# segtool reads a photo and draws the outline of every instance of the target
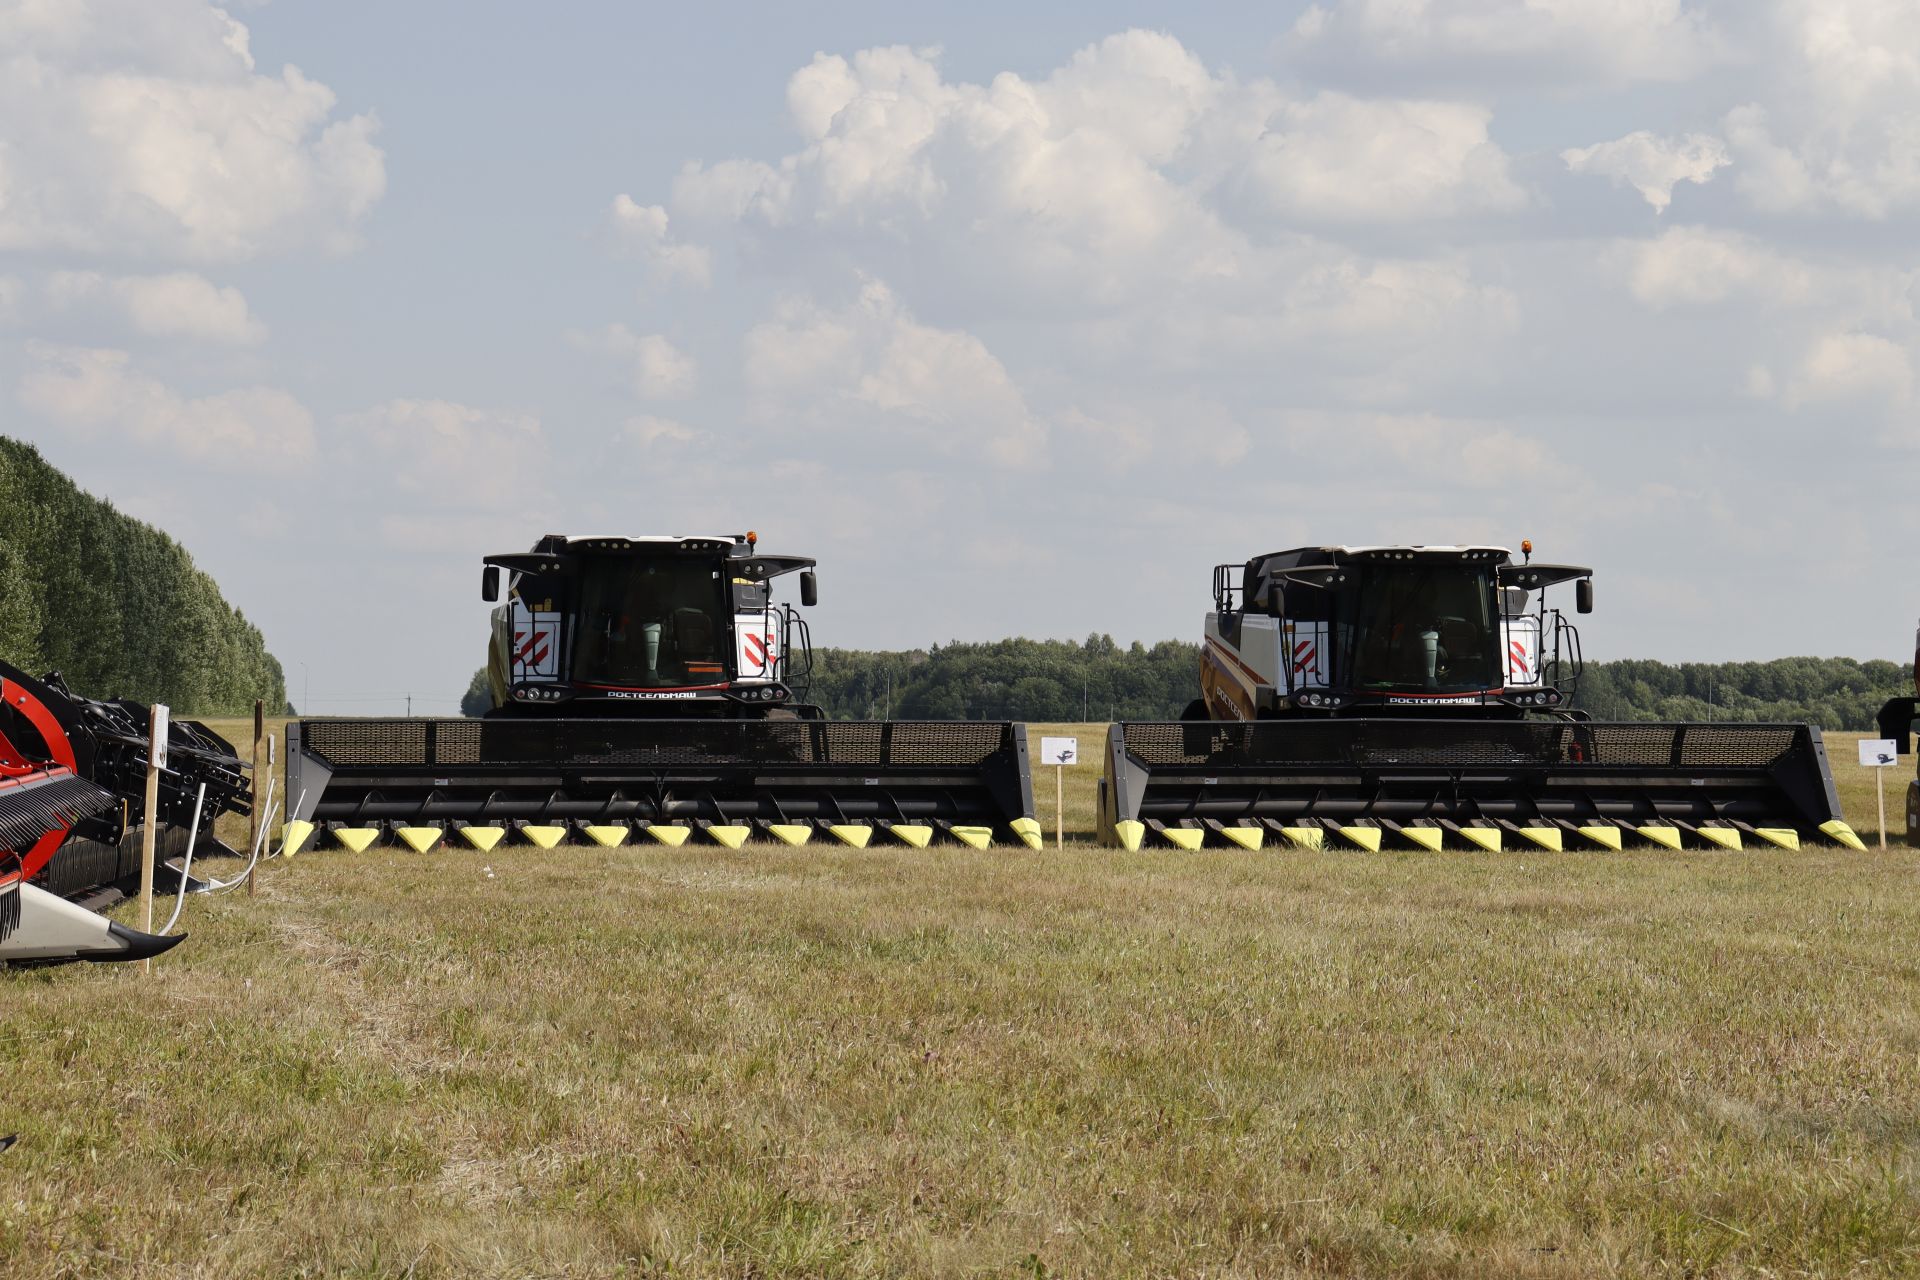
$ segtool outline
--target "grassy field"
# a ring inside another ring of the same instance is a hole
[[[307,855],[266,867],[258,896],[189,903],[190,941],[144,977],[128,968],[67,969],[0,977],[0,1132],[22,1135],[0,1158],[0,1276],[659,1276],[1906,1275],[1920,1269],[1920,852],[1449,854],[1111,852],[1077,842],[1047,852],[763,847]],[[1829,738],[1848,813],[1872,843],[1873,787],[1847,735]],[[1083,766],[1067,779],[1069,832],[1088,833],[1102,726],[1080,726]],[[1036,771],[1043,823],[1052,834],[1052,777]]]

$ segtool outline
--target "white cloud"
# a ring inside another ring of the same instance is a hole
[[[25,283],[17,277],[6,275],[0,275],[0,324],[10,324],[18,318],[20,310],[20,303],[25,294]]]
[[[1898,407],[1908,406],[1913,400],[1914,374],[1908,354],[1901,346],[1883,336],[1866,333],[1841,333],[1822,336],[1807,352],[1795,377],[1785,391],[1785,402],[1792,408],[1824,403],[1870,403]]]
[[[1593,174],[1632,185],[1657,212],[1664,212],[1671,202],[1673,187],[1683,180],[1702,185],[1710,180],[1716,170],[1730,163],[1725,146],[1718,138],[1696,133],[1680,138],[1659,137],[1646,131],[1637,131],[1620,138],[1584,147],[1564,150],[1560,156],[1572,172]]]
[[[1374,259],[1330,242],[1361,224],[1412,228],[1416,240],[1431,236],[1435,219],[1513,212],[1528,203],[1479,106],[1321,95],[1298,101],[1267,80],[1248,83],[1209,69],[1171,35],[1131,30],[1090,45],[1041,79],[1002,73],[983,85],[945,81],[929,54],[898,48],[865,50],[849,58],[821,55],[793,76],[787,97],[803,145],[772,162],[748,159],[685,167],[673,186],[672,215],[751,245],[754,257],[905,278],[946,307],[980,316],[1081,322],[1073,336],[1108,360],[1159,367],[1211,349],[1270,358],[1289,343],[1364,332],[1392,343],[1416,328],[1440,360],[1462,334],[1482,331],[1481,313],[1506,313],[1512,297],[1471,281],[1459,255]]]
[[[692,394],[697,384],[696,361],[661,334],[635,334],[623,324],[615,323],[593,332],[570,332],[569,341],[584,350],[605,353],[618,359],[626,372],[627,382],[634,394],[644,399],[679,399]]]
[[[251,312],[240,290],[220,287],[194,272],[175,272],[156,275],[111,277],[95,272],[58,272],[48,278],[47,293],[56,306],[73,307],[101,301],[116,309],[139,333],[160,337],[179,337],[236,345],[256,345],[266,338],[266,327]]]
[[[1769,9],[1771,39],[1764,52],[1764,73],[1756,80],[1761,92],[1728,114],[1726,130],[1738,166],[1738,188],[1764,212],[1805,214],[1831,211],[1877,220],[1920,209],[1920,8],[1903,0],[1777,0]]]
[[[1416,477],[1446,474],[1454,485],[1485,491],[1510,484],[1515,476],[1525,476],[1529,484],[1550,484],[1571,479],[1574,473],[1542,439],[1500,421],[1460,418],[1431,413],[1391,413],[1344,410],[1311,410],[1285,414],[1284,422],[1290,447],[1317,468],[1329,472],[1390,473]]]
[[[1323,93],[1307,102],[1282,102],[1271,115],[1241,169],[1249,185],[1272,211],[1314,220],[1428,221],[1466,213],[1511,211],[1526,205],[1526,196],[1510,177],[1508,156],[1488,137],[1489,109],[1464,103],[1360,100],[1337,93]]]
[[[1721,37],[1697,10],[1677,0],[1334,0],[1328,5],[1312,5],[1300,16],[1283,48],[1303,68],[1317,61],[1343,67],[1381,67],[1405,74],[1442,72],[1447,78],[1464,78],[1491,64],[1520,79],[1559,81],[1580,77],[1609,82],[1639,80],[1669,81],[1686,79],[1721,57]]]
[[[865,436],[882,435],[894,451],[914,439],[948,455],[978,452],[997,466],[1024,466],[1041,459],[1047,434],[1002,363],[973,334],[923,325],[907,313],[884,283],[868,279],[851,305],[832,310],[798,299],[782,304],[774,318],[753,328],[745,339],[745,372],[765,420],[804,423],[820,431],[853,428]]]
[[[451,505],[467,506],[538,494],[547,458],[545,435],[537,418],[525,414],[487,410],[444,399],[393,399],[363,411],[342,416],[340,423],[380,459],[380,473],[403,492],[429,495]]]
[[[1659,237],[1632,245],[1627,282],[1634,297],[1652,308],[1719,303],[1737,297],[1790,305],[1808,302],[1831,287],[1825,272],[1776,250],[1758,238],[1741,233],[1697,226],[1673,227]]]
[[[231,261],[286,247],[347,248],[357,223],[385,190],[384,156],[371,140],[376,126],[371,114],[334,118],[334,93],[290,65],[271,75],[255,72],[245,27],[203,0],[77,0],[70,4],[12,4],[0,20],[0,250],[58,250],[89,253],[148,253],[200,261]]]
[[[696,443],[705,438],[703,433],[679,421],[652,415],[639,415],[627,420],[622,431],[623,437],[646,451]]]
[[[641,206],[623,192],[614,199],[612,218],[623,244],[645,261],[663,278],[683,280],[704,287],[711,281],[711,254],[704,246],[673,241],[669,235],[669,215],[661,205]]]
[[[216,467],[284,469],[312,457],[315,449],[311,414],[287,392],[260,386],[200,397],[184,396],[153,377],[134,370],[127,351],[30,344],[31,366],[18,385],[19,402],[31,412],[64,425],[124,434],[145,445]]]

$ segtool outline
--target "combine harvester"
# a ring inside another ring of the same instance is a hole
[[[1895,741],[1898,754],[1911,752],[1916,720],[1920,720],[1920,697],[1902,697],[1890,700],[1884,704],[1877,717],[1879,737]],[[1906,794],[1906,841],[1910,847],[1920,847],[1920,758],[1916,758],[1916,779],[1910,780]],[[1920,695],[1920,630],[1916,630],[1915,643],[1915,693]]]
[[[1842,818],[1820,730],[1803,724],[1595,723],[1571,706],[1582,663],[1578,630],[1545,600],[1547,588],[1573,581],[1579,614],[1593,610],[1590,569],[1533,563],[1528,542],[1520,563],[1500,547],[1310,547],[1268,554],[1214,569],[1214,609],[1206,617],[1199,698],[1177,723],[1129,722],[1111,726],[1098,810],[1102,838],[1133,850],[1149,839],[1190,850],[1209,843],[1257,848],[1270,836],[1315,849],[1332,840],[1363,848],[1622,847],[1626,841],[1735,850],[1750,842],[1794,849],[1807,839],[1865,848]]]
[[[544,537],[528,552],[485,557],[483,599],[507,601],[494,610],[488,666],[493,708],[480,719],[307,719],[288,728],[289,852],[322,833],[354,851],[390,838],[423,853],[446,839],[485,851],[509,836],[546,849],[570,839],[614,847],[636,837],[679,846],[695,836],[735,848],[756,835],[798,845],[818,834],[863,848],[877,833],[919,847],[941,838],[984,848],[998,839],[1038,848],[1024,725],[1004,722],[831,722],[800,696],[813,662],[807,625],[792,605],[772,602],[773,579],[797,572],[803,606],[816,603],[812,559],[763,554],[750,533],[731,537]]]
[[[0,662],[0,963],[43,964],[74,960],[130,960],[151,957],[177,944],[183,935],[160,937],[125,928],[95,913],[122,899],[140,873],[139,829],[145,819],[145,784],[150,747],[148,707],[129,701],[95,701],[72,694],[55,674],[38,681]],[[226,741],[194,721],[169,723],[167,767],[160,774],[155,807],[157,860],[185,852],[190,831],[198,826],[198,849],[234,853],[212,835],[214,821],[222,812],[246,813],[252,797],[240,760]]]

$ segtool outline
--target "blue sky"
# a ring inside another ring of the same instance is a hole
[[[1920,285],[1920,12],[1891,0],[1324,0],[1319,6],[788,6],[210,5],[203,0],[0,0],[0,420],[91,489],[173,531],[256,621],[318,711],[447,707],[484,653],[477,559],[551,531],[762,531],[768,546],[821,558],[817,643],[878,648],[1007,635],[1193,637],[1213,563],[1301,542],[1493,541],[1595,566],[1601,589],[1588,652],[1673,659],[1908,653]]]

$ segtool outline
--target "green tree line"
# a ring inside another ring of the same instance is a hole
[[[1081,642],[1017,638],[984,643],[959,643],[907,651],[817,650],[808,697],[835,719],[1013,719],[1038,722],[1175,718],[1198,693],[1199,647],[1186,641],[1122,645],[1098,633]],[[1588,663],[1577,689],[1575,704],[1600,720],[1809,722],[1835,730],[1869,730],[1883,701],[1914,693],[1912,665],[1838,658],[1791,657],[1762,662],[1668,664],[1636,659]],[[485,711],[485,671],[477,673],[462,708],[469,715]]]
[[[57,670],[75,692],[91,697],[124,697],[165,703],[189,715],[237,715],[249,712],[257,698],[274,711],[288,710],[282,666],[267,650],[261,632],[225,601],[213,580],[165,533],[84,492],[25,443],[0,436],[0,659],[34,675]]]

